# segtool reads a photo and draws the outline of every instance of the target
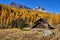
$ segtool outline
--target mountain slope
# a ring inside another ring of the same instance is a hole
[[[19,9],[15,7],[13,7],[9,5],[3,5],[3,4],[0,4],[0,19],[1,21],[0,21],[0,28],[4,27],[3,28],[16,27],[18,23],[20,23],[22,19],[22,21],[24,21],[25,24],[29,24],[27,26],[32,27],[33,24],[34,24],[35,21],[37,21],[39,18],[43,18],[44,20],[48,21],[51,25],[56,25],[56,24],[59,24],[59,21],[56,20],[60,20],[60,17],[54,14],[51,13],[47,13],[47,12],[40,12],[36,10],[29,10],[25,8],[20,8]],[[54,19],[54,20],[53,19]],[[13,22],[14,21],[14,22]],[[13,24],[14,23],[14,24]]]

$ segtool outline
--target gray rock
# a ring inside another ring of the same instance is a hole
[[[54,33],[53,32],[52,30],[45,30],[44,32],[44,36],[48,36]]]

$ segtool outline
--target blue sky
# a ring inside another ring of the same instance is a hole
[[[0,3],[3,4],[10,4],[11,2],[15,2],[15,3],[24,5],[31,8],[36,8],[34,7],[40,6],[46,9],[47,11],[52,12],[59,13],[60,11],[60,0],[0,0]]]

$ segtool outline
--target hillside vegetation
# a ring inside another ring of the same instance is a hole
[[[36,10],[27,9],[23,8],[18,8],[20,9],[7,5],[0,4],[0,28],[8,28],[17,27],[18,24],[22,22],[24,22],[24,24],[28,24],[24,26],[27,26],[32,27],[34,23],[35,22],[40,18],[42,18],[48,22],[49,24],[54,25],[60,24],[60,14],[56,14],[45,12],[40,12]]]
[[[54,31],[55,35],[53,35],[53,34],[45,37],[43,34],[45,34],[43,32],[33,31],[22,31],[19,29],[3,29],[5,30],[1,29],[0,30],[0,40],[60,40],[60,32],[58,31]]]

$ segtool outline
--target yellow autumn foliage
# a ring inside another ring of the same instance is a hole
[[[0,4],[0,14],[1,12],[0,17],[0,24],[2,24],[2,23],[7,25],[12,22],[13,19],[21,19],[25,21],[27,22],[25,23],[28,23],[31,27],[32,25],[32,24],[38,20],[40,18],[42,18],[48,22],[53,25],[60,24],[60,14],[56,14],[44,12],[40,12],[36,10],[30,10],[22,8],[18,9],[14,7],[7,6]]]

